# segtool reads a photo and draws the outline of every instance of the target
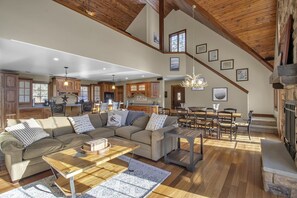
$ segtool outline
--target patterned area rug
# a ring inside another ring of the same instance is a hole
[[[169,172],[144,163],[137,160],[131,159],[130,169],[135,170],[132,172],[126,171],[110,179],[98,186],[92,189],[81,196],[78,197],[82,198],[93,198],[97,197],[108,198],[132,198],[145,197],[163,182],[171,173]],[[50,176],[48,177],[29,184],[7,192],[0,195],[1,198],[47,198],[64,197],[63,193],[54,185],[54,176]],[[119,158],[127,162],[128,162],[130,158],[126,156],[122,156]]]

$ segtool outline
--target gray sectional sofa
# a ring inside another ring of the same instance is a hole
[[[162,129],[154,131],[145,130],[146,125],[149,120],[149,116],[147,115],[137,118],[130,126],[114,127],[107,127],[107,113],[102,114],[89,114],[89,118],[95,129],[96,130],[81,134],[76,134],[73,128],[67,117],[50,117],[46,119],[37,119],[37,121],[48,134],[51,136],[37,141],[25,148],[22,143],[8,132],[2,132],[0,135],[0,150],[4,153],[6,166],[12,181],[15,182],[21,179],[41,172],[50,169],[49,165],[43,161],[42,156],[51,153],[61,150],[80,146],[84,143],[93,139],[113,137],[125,139],[140,145],[139,149],[135,150],[135,154],[157,161],[164,155],[163,150],[163,143],[164,133],[177,127],[177,118],[168,116]],[[167,152],[177,148],[176,138],[170,141],[166,141]],[[21,122],[21,120],[9,119],[7,125],[11,126]]]

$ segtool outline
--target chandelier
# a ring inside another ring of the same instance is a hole
[[[195,74],[194,59],[194,35],[193,38],[193,49],[192,54],[193,52],[192,58],[193,62],[192,63],[193,71],[192,75],[186,75],[185,79],[184,80],[180,85],[183,87],[188,88],[203,88],[207,86],[207,81],[206,83],[205,78],[203,78],[201,74]],[[192,7],[193,13],[193,19],[195,19],[194,17],[194,13],[196,6],[197,5],[193,5]]]

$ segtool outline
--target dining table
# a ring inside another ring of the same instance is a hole
[[[179,115],[183,114],[192,115],[203,115],[206,113],[202,112],[191,112],[183,113],[185,112],[184,110],[172,109],[170,111],[171,116],[172,115]],[[207,118],[208,117],[212,117],[214,118],[218,116],[218,112],[206,111]],[[241,118],[242,114],[238,112],[234,113],[232,113],[233,118]],[[230,114],[226,114],[220,113],[220,115],[226,117],[224,116],[229,117],[230,117]]]

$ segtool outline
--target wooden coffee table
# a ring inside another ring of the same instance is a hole
[[[139,147],[139,145],[124,140],[113,138],[109,138],[107,142],[111,143],[111,148],[103,154],[89,153],[82,154],[80,151],[80,148],[73,148],[57,152],[49,155],[43,156],[43,158],[50,166],[56,178],[55,183],[66,196],[76,197],[77,194],[81,194],[97,186],[101,183],[122,172],[128,169],[130,161],[129,163],[116,158],[127,153],[132,152]],[[58,172],[60,175],[59,177],[57,174]]]

